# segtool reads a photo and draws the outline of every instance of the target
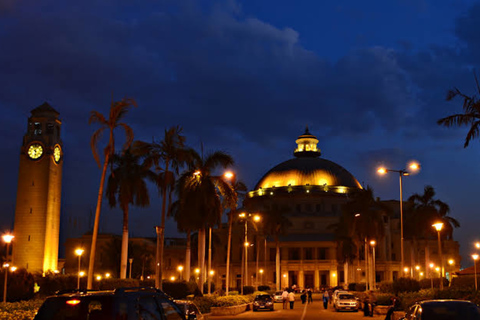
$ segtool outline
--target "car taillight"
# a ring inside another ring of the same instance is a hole
[[[69,305],[73,305],[71,306],[79,304],[81,301],[79,300],[69,300],[65,302]]]

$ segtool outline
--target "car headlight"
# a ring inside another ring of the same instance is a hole
[[[269,301],[265,304],[270,305],[273,303],[270,301]]]
[[[254,301],[254,305],[258,305],[259,304],[258,301]]]

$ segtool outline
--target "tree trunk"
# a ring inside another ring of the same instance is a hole
[[[276,280],[277,286],[276,290],[279,291],[281,287],[281,282],[280,284],[281,279],[281,275],[280,258],[280,247],[278,237],[278,235],[275,240],[276,244]]]
[[[209,233],[208,240],[209,238],[208,247],[208,258],[207,277],[207,292],[210,296],[211,292],[211,277],[210,273],[211,269],[211,265],[212,251],[211,252],[212,246],[212,227],[209,227]]]
[[[123,209],[123,223],[122,242],[121,253],[120,274],[120,279],[126,279],[127,270],[128,252],[128,242],[129,238],[128,227],[128,218],[129,210],[128,203]]]
[[[103,194],[104,184],[107,170],[109,161],[109,155],[107,152],[105,159],[102,171],[100,184],[98,193],[96,210],[94,223],[94,227],[92,235],[92,239],[90,252],[89,265],[87,279],[87,289],[93,289],[93,280],[94,266],[96,250],[96,245],[98,233],[100,217]]]
[[[199,285],[201,292],[204,293],[205,273],[205,229],[203,228],[199,230],[198,235],[198,261],[200,270]]]
[[[229,216],[229,227],[228,234],[227,249],[226,268],[226,287],[225,292],[226,290],[226,294],[228,297],[229,289],[229,285],[230,281],[229,277],[230,271],[230,264],[231,248],[232,228],[233,221],[232,217],[232,213],[230,213]]]
[[[189,229],[187,232],[186,257],[185,260],[185,279],[188,283],[190,281],[191,263],[191,233]]]
[[[156,268],[156,288],[162,289],[163,266],[164,240],[165,221],[166,215],[167,188],[167,182],[166,178],[169,167],[169,162],[167,159],[165,162],[165,175],[164,184],[162,192],[162,206],[161,219],[160,232],[157,232],[157,245]]]

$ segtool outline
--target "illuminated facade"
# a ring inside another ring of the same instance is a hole
[[[322,158],[317,138],[309,133],[308,129],[296,141],[295,158],[280,163],[265,174],[248,194],[244,202],[245,211],[254,213],[282,211],[292,224],[288,229],[286,236],[280,236],[280,288],[295,285],[300,288],[310,287],[318,290],[323,287],[367,282],[367,276],[373,279],[373,268],[367,267],[364,257],[364,247],[360,248],[360,258],[349,264],[339,260],[339,249],[333,225],[340,221],[343,205],[348,202],[350,193],[360,191],[363,187],[352,174],[338,164]],[[377,239],[376,249],[375,274],[376,282],[391,281],[401,276],[403,272],[400,268],[400,240],[399,205],[398,201],[386,201],[392,207],[393,215],[382,213],[384,233],[384,239]],[[273,238],[262,234],[260,225],[256,231],[254,223],[249,223],[248,241],[254,245],[248,248],[247,279],[248,285],[266,284],[273,288],[277,287],[276,254],[276,246]],[[405,265],[409,266],[419,264],[422,269],[414,272],[409,269],[405,276],[420,277],[420,271],[424,271],[423,277],[430,275],[425,270],[427,265],[432,261],[438,264],[437,242],[435,238],[418,243],[420,249],[415,252],[409,241],[405,241]],[[244,269],[243,243],[244,239],[244,225],[240,223],[235,226],[232,235],[231,274],[228,287],[237,288],[241,286]],[[460,260],[458,243],[451,240],[443,240],[444,259],[454,258],[458,267]],[[226,250],[220,250],[215,259],[214,268],[225,270]],[[229,227],[225,225],[217,231],[221,239],[226,239]],[[225,275],[219,274],[214,281],[225,288]],[[367,264],[372,265],[372,253]]]
[[[24,136],[20,152],[20,161],[14,227],[13,254],[13,262],[17,267],[26,269],[30,272],[44,272],[57,269],[59,245],[61,190],[63,158],[62,142],[60,136],[61,122],[58,118],[59,113],[51,107],[47,102],[31,111],[31,115],[28,120],[27,132]]]

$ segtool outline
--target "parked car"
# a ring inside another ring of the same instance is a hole
[[[479,308],[475,303],[465,300],[426,300],[424,301],[416,302],[407,310],[405,317],[401,320],[411,320],[415,319],[430,320],[480,320],[480,312]]]
[[[338,289],[334,290],[334,291],[332,295],[332,302],[334,305],[337,299],[338,299],[338,295],[342,293],[344,294],[348,294],[349,292],[345,290],[341,290]]]
[[[283,299],[282,295],[283,291],[276,291],[273,296],[273,298],[274,302],[278,302],[283,303]]]
[[[166,318],[174,320],[185,320],[185,315],[173,301],[173,299],[161,291],[154,288],[120,288],[115,290],[95,291],[81,291],[75,290],[67,292],[60,292],[55,296],[48,297],[43,303],[35,317],[34,320],[53,320],[76,319],[102,320],[117,319],[127,320],[148,319],[162,319]]]
[[[257,311],[261,309],[273,311],[274,309],[274,304],[273,300],[271,296],[266,294],[262,294],[256,296],[253,302],[253,311]]]
[[[188,320],[203,320],[205,319],[201,312],[200,312],[198,308],[192,301],[184,300],[174,300],[174,302],[178,305],[180,309],[185,315],[185,319]]]
[[[358,311],[359,307],[359,303],[355,296],[353,294],[349,293],[344,293],[342,292],[337,294],[337,298],[335,300],[333,304],[334,308],[337,312],[340,311],[346,310],[351,311]]]

